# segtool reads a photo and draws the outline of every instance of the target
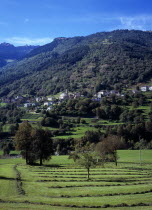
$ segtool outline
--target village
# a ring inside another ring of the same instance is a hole
[[[38,96],[24,95],[26,96],[19,95],[15,97],[4,97],[0,98],[0,107],[2,103],[3,104],[7,105],[8,104],[15,104],[17,107],[24,108],[28,111],[35,113],[38,113],[42,111],[42,110],[49,111],[53,108],[53,106],[61,104],[63,101],[76,99],[83,98],[87,98],[87,96],[82,95],[78,92],[72,93],[67,90],[64,92],[62,92],[54,96],[55,95],[47,96]],[[93,101],[97,101],[99,102],[101,101],[103,97],[109,97],[113,95],[119,97],[124,97],[124,93],[120,93],[119,91],[115,90],[100,90],[100,91],[93,95],[92,98]],[[144,92],[152,91],[152,86],[142,86],[140,87],[133,88],[130,92],[132,94],[136,94]]]

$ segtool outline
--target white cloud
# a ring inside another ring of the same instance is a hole
[[[31,39],[33,38],[21,37],[12,37],[10,38],[6,38],[5,41],[18,46],[21,45],[43,45],[49,43],[53,41],[53,39],[48,37],[40,38],[35,38]]]
[[[152,15],[145,15],[143,14],[135,16],[120,16],[117,14],[108,14],[105,13],[101,14],[90,14],[82,16],[76,17],[77,18],[72,18],[66,21],[72,22],[76,22],[92,24],[100,24],[102,29],[103,26],[106,30],[124,29],[126,29],[133,30],[131,29],[142,30],[152,30]]]
[[[119,18],[120,20],[121,25],[120,26],[121,28],[132,29],[145,30],[149,29],[150,31],[152,28],[152,16],[148,16],[140,15],[142,16],[122,17]]]

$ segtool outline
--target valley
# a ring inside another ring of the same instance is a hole
[[[0,183],[3,189],[0,193],[0,209],[7,209],[63,209],[95,209],[99,208],[118,209],[151,209],[152,179],[151,180],[152,153],[152,32],[135,30],[117,30],[109,32],[102,32],[86,36],[67,38],[63,37],[55,38],[52,42],[42,46],[26,46],[18,58],[14,51],[4,50],[0,60],[0,168]],[[15,48],[3,42],[0,47],[8,47]],[[10,57],[7,52],[12,53],[14,57]],[[10,63],[5,62],[6,58]]]

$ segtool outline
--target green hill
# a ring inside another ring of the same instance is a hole
[[[103,32],[94,34],[84,37],[64,38],[62,37],[54,39],[54,41],[41,47],[35,49],[28,54],[24,60],[6,66],[0,70],[0,96],[18,94],[23,94],[27,93],[35,95],[44,95],[55,94],[66,89],[70,91],[79,91],[82,93],[93,93],[101,89],[108,88],[121,87],[147,81],[151,79],[152,75],[152,32],[148,32],[132,30],[118,30],[110,32]]]

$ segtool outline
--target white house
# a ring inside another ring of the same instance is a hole
[[[68,99],[68,94],[66,93],[62,93],[59,97],[60,100],[67,99]]]
[[[36,102],[40,102],[42,100],[41,97],[36,97],[35,101],[36,99]]]
[[[106,95],[106,91],[104,90],[99,91],[96,95],[97,97],[101,99],[101,97]]]
[[[44,106],[48,106],[52,105],[52,102],[44,102]]]
[[[53,101],[53,97],[49,96],[51,97],[47,97],[48,102],[49,101]]]
[[[149,86],[149,91],[152,91],[152,86]]]
[[[26,108],[34,106],[36,106],[36,104],[34,103],[25,103],[24,106]]]
[[[141,89],[140,90],[143,92],[149,91],[148,90],[148,86],[143,86],[139,88]]]

